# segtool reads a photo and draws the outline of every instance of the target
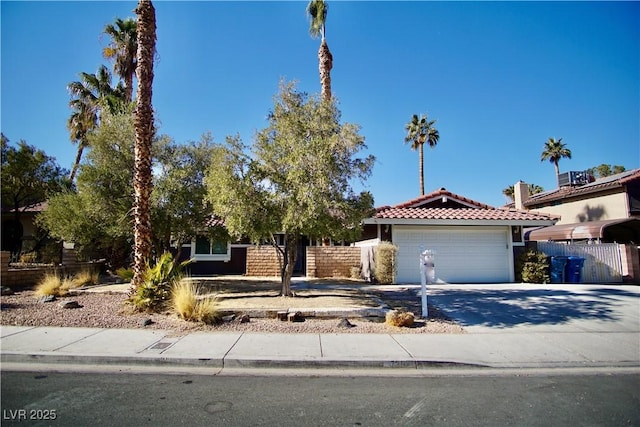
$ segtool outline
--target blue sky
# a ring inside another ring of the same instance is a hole
[[[403,142],[405,124],[414,113],[427,113],[441,134],[436,149],[425,149],[425,191],[442,188],[496,207],[506,202],[501,190],[521,179],[551,189],[555,187],[554,165],[539,160],[546,139],[562,137],[574,157],[560,161],[560,171],[581,170],[604,163],[619,164],[631,169],[640,167],[640,2],[355,2],[329,1],[327,40],[335,61],[332,72],[333,94],[339,101],[343,121],[357,123],[377,161],[366,188],[372,192],[377,206],[398,203],[419,196],[418,155]],[[157,1],[156,6],[158,33],[153,100],[161,132],[180,142],[195,140],[209,130],[219,143],[226,135],[238,133],[249,143],[255,131],[263,127],[281,78],[298,81],[300,90],[319,94],[317,51],[320,42],[309,37],[304,2],[189,2]],[[69,139],[65,124],[70,113],[66,85],[82,71],[94,73],[104,61],[100,53],[107,40],[100,31],[117,18],[134,17],[135,2],[18,2],[1,1],[1,131],[13,142],[23,139],[53,155],[61,166],[71,168],[76,149]]]

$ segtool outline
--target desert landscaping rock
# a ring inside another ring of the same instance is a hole
[[[2,296],[9,295],[13,295],[14,293],[14,292],[11,288],[4,286],[2,286],[0,291],[0,295]]]
[[[349,319],[344,318],[339,321],[337,326],[340,328],[351,328],[355,326],[348,320]]]
[[[75,309],[83,307],[76,301],[62,301],[59,305],[61,308],[66,309]]]
[[[95,293],[87,292],[75,294],[72,298],[84,307],[80,310],[64,310],[57,304],[41,304],[33,291],[20,291],[13,295],[2,297],[1,324],[19,326],[52,326],[75,327],[114,328],[134,329],[139,328],[170,331],[177,336],[197,331],[214,332],[254,332],[277,333],[379,333],[409,334],[422,333],[464,333],[463,329],[457,324],[441,318],[431,318],[424,322],[419,322],[411,328],[397,328],[378,322],[360,318],[354,328],[339,328],[337,319],[324,319],[308,317],[305,322],[281,322],[274,318],[251,318],[250,322],[235,322],[207,325],[201,322],[189,322],[181,319],[174,313],[169,311],[162,313],[141,313],[132,311],[131,306],[126,304],[127,295],[120,293]],[[143,325],[145,319],[149,319],[154,323]],[[271,307],[262,307],[265,312]],[[61,300],[70,298],[64,296]]]
[[[139,325],[145,327],[150,325],[154,322],[149,318],[146,318],[141,320],[140,319]]]
[[[47,295],[40,297],[38,300],[39,303],[45,303],[52,302],[56,300],[56,297],[53,295]]]

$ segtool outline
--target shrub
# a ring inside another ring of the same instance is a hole
[[[37,253],[35,252],[27,252],[29,253],[24,253],[20,255],[20,262],[23,263],[35,263],[37,259]]]
[[[72,280],[66,279],[61,279],[56,273],[50,272],[45,275],[36,285],[35,294],[39,296],[64,296],[68,294],[69,289],[78,287]]]
[[[121,267],[123,268],[118,268],[116,271],[116,275],[118,275],[122,280],[130,282],[133,278],[133,271],[131,268],[127,268]]]
[[[382,284],[390,284],[394,282],[396,267],[396,256],[398,249],[398,247],[389,242],[381,242],[375,249],[375,262],[374,275],[377,281]]]
[[[62,287],[63,283],[62,279],[58,275],[54,273],[48,273],[37,283],[35,290],[35,294],[39,296],[47,296],[51,295],[56,296],[62,296],[66,294],[66,290]]]
[[[179,283],[183,276],[184,267],[190,263],[190,260],[179,264],[174,263],[173,256],[167,252],[162,255],[153,267],[148,266],[144,275],[144,283],[138,287],[134,294],[129,299],[136,309],[143,311],[161,311],[170,300],[172,288],[174,284]]]
[[[401,327],[409,327],[413,326],[415,317],[413,313],[404,311],[396,310],[392,310],[387,312],[385,316],[385,323],[386,323],[392,326]]]
[[[172,292],[172,305],[177,314],[186,321],[200,321],[209,324],[215,324],[219,319],[218,305],[216,299],[208,298],[198,298],[201,292],[201,288],[195,284],[186,281],[182,281],[173,285]]]
[[[76,273],[71,281],[74,287],[81,287],[87,285],[95,285],[99,284],[99,272],[95,270],[89,269],[84,269],[77,273]]]
[[[518,280],[527,283],[548,283],[549,281],[547,256],[543,253],[536,251],[530,250],[525,252],[518,257],[516,271]]]

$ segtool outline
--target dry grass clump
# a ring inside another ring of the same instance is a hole
[[[99,272],[94,270],[86,269],[75,274],[71,280],[73,284],[73,287],[81,287],[87,285],[95,285],[99,284]]]
[[[415,317],[413,313],[404,311],[392,310],[387,312],[385,318],[385,322],[389,325],[397,327],[413,327]]]
[[[193,283],[186,281],[182,281],[177,283],[172,287],[171,300],[173,308],[182,319],[189,321],[202,322],[206,324],[213,324],[217,323],[220,317],[218,310],[218,303],[216,299],[210,298],[199,298],[201,292],[200,287]]]
[[[78,273],[73,278],[61,278],[57,273],[53,272],[46,273],[44,277],[36,284],[35,293],[38,296],[56,296],[60,297],[68,294],[70,289],[74,289],[89,284],[99,284],[99,273],[88,270],[85,270]]]
[[[73,283],[68,279],[62,279],[55,273],[48,273],[36,284],[35,293],[38,296],[64,296],[68,294],[68,290],[74,287]]]

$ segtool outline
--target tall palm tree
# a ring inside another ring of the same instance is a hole
[[[152,236],[150,206],[152,179],[152,143],[155,131],[152,103],[152,87],[154,75],[153,65],[156,41],[156,27],[155,8],[150,0],[139,0],[138,5],[135,11],[138,16],[137,29],[137,61],[136,74],[138,82],[136,108],[134,118],[135,135],[134,156],[134,177],[133,181],[134,193],[134,256],[132,290],[137,289],[144,281],[144,273],[151,251]]]
[[[434,126],[436,120],[428,120],[427,116],[423,114],[419,118],[415,113],[412,117],[411,121],[406,124],[405,127],[407,134],[404,140],[407,143],[411,142],[411,149],[419,151],[419,164],[420,186],[420,194],[424,195],[424,164],[423,146],[426,142],[432,149],[436,146],[439,140],[439,132]]]
[[[328,7],[327,3],[323,0],[312,0],[308,3],[306,11],[310,21],[310,27],[309,32],[314,39],[321,36],[321,44],[318,52],[319,66],[319,71],[321,86],[321,96],[323,100],[327,101],[331,100],[332,95],[331,88],[331,78],[330,73],[333,66],[333,58],[326,41],[326,30],[325,26],[327,17]]]
[[[554,164],[556,176],[557,179],[559,175],[559,166],[558,164],[561,158],[567,158],[571,159],[571,152],[567,147],[566,149],[566,144],[562,143],[562,138],[557,139],[553,138],[549,138],[547,142],[545,143],[543,151],[541,155],[541,161],[549,160],[550,162]]]
[[[108,46],[103,49],[103,56],[107,59],[114,61],[114,72],[123,79],[125,86],[125,98],[127,102],[131,102],[133,90],[133,79],[136,72],[137,38],[137,21],[131,17],[124,20],[117,18],[113,24],[107,24],[104,29],[103,33],[110,36],[111,40]]]
[[[105,107],[113,112],[120,108],[124,94],[122,84],[112,88],[112,76],[106,66],[102,65],[95,74],[83,72],[79,74],[80,80],[69,83],[67,87],[71,97],[69,105],[73,112],[67,122],[67,127],[70,132],[70,137],[72,141],[78,144],[78,148],[75,161],[70,174],[70,181],[74,180],[84,150],[88,143],[87,139],[90,132],[98,127],[100,112]]]

